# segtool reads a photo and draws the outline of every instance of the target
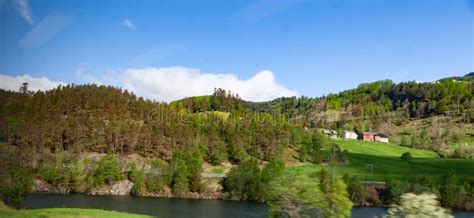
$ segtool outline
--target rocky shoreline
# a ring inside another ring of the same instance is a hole
[[[66,187],[56,187],[50,184],[45,181],[38,179],[33,179],[33,183],[31,193],[40,193],[63,194],[67,194],[76,193],[92,195],[108,195],[115,196],[113,195],[122,196],[131,195],[131,191],[134,185],[131,181],[127,180],[123,180],[114,182],[112,184],[103,186],[99,188],[95,188],[84,192],[73,192],[70,188]],[[172,193],[170,189],[166,188],[163,192],[153,193],[146,192],[139,195],[140,196],[149,197],[172,198],[202,199],[222,199],[222,196],[220,192],[188,192],[180,194],[179,196]]]

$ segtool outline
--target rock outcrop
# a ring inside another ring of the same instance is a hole
[[[129,195],[134,184],[131,181],[127,180],[120,180],[122,181],[113,182],[112,184],[104,186],[90,190],[88,194],[95,195]]]

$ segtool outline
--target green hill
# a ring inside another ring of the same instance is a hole
[[[433,178],[437,178],[449,170],[453,170],[459,178],[466,179],[474,179],[474,160],[458,159],[453,159],[439,158],[435,152],[425,150],[409,148],[395,145],[389,143],[367,142],[353,140],[349,141],[335,141],[341,148],[349,150],[349,164],[335,167],[336,174],[340,176],[346,173],[353,175],[357,175],[360,179],[366,180],[383,181],[389,178],[400,178],[419,177],[423,176]],[[322,165],[307,165],[290,167],[289,170],[296,170],[303,171],[309,174],[319,171]],[[400,160],[400,155],[406,152],[410,152],[413,158],[411,161]],[[332,170],[331,166],[325,165],[328,170]],[[370,164],[372,167],[372,175],[371,173]]]
[[[436,158],[439,156],[435,152],[426,150],[416,149],[400,146],[390,143],[375,142],[371,142],[352,140],[341,141],[335,141],[335,143],[339,145],[342,149],[347,149],[350,153],[357,154],[361,154],[373,156],[390,157],[395,157],[399,158],[403,153],[407,152],[411,153],[412,157],[417,158]]]

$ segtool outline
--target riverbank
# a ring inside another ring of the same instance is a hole
[[[42,180],[35,178],[32,186],[31,193],[56,194],[71,194],[71,193],[92,195],[113,196],[127,196],[132,195],[131,192],[134,184],[128,180],[115,181],[110,184],[95,188],[82,192],[73,191],[67,187],[56,187]],[[136,196],[149,197],[172,198],[197,199],[222,199],[222,194],[219,192],[205,191],[207,192],[185,192],[178,195],[174,194],[169,188],[165,188],[162,192],[143,192]]]

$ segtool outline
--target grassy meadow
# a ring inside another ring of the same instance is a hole
[[[20,218],[31,218],[35,217],[50,218],[96,218],[98,217],[103,218],[147,218],[151,216],[140,215],[127,213],[111,211],[107,211],[96,209],[86,209],[64,208],[49,208],[47,209],[21,210],[5,209],[0,209],[0,217],[3,218],[11,217]]]
[[[357,175],[361,180],[379,181],[383,181],[389,178],[427,177],[437,178],[449,170],[455,171],[458,177],[462,179],[474,179],[474,160],[439,158],[435,152],[399,146],[390,143],[368,142],[353,140],[341,141],[335,141],[341,148],[349,150],[349,163],[345,165],[335,166],[335,173],[340,176],[346,173],[353,175]],[[309,174],[319,171],[323,166],[331,171],[332,167],[328,165],[323,165],[305,164],[297,166],[289,166],[288,170],[300,171]],[[410,152],[413,158],[411,161],[401,160],[400,157],[404,152]],[[370,165],[372,165],[372,174],[371,169]]]

